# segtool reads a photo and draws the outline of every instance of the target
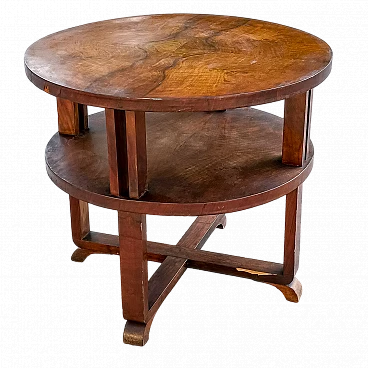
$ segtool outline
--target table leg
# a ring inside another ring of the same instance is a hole
[[[147,320],[148,308],[148,283],[147,250],[146,215],[118,211],[119,227],[119,238],[121,278],[123,316],[128,321],[124,333],[124,342],[136,345],[145,345],[144,336],[148,336],[148,332],[151,322]],[[138,329],[139,333],[133,333]],[[133,332],[129,328],[132,327]]]
[[[78,135],[84,132],[88,127],[88,117],[87,106],[82,104],[77,103],[67,100],[61,98],[57,98],[58,123],[58,127],[59,133],[67,135]]]
[[[284,276],[288,278],[291,282],[287,285],[267,284],[278,289],[287,302],[291,304],[299,304],[303,295],[304,290],[304,286],[296,276],[299,269],[300,263],[301,239],[302,212],[303,198],[303,193],[304,185],[302,184],[295,190],[287,195],[285,201],[285,215],[284,246],[283,250],[284,258]]]
[[[89,211],[88,203],[71,196],[69,196],[70,206],[71,226],[72,234],[72,238],[74,242],[78,247],[72,255],[71,259],[76,262],[83,262],[92,252],[88,250],[80,248],[80,241],[90,232]]]
[[[146,143],[145,112],[136,111],[126,111],[110,109],[106,109],[106,126],[108,149],[108,153],[110,172],[110,193],[117,196],[128,196],[131,198],[140,198],[146,190],[147,170]]]
[[[296,166],[303,166],[304,163],[308,155],[310,129],[312,102],[312,90],[305,93],[291,97],[285,100],[284,123],[282,157],[282,162],[287,165]]]

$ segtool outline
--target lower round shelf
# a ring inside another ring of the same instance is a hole
[[[309,156],[304,167],[294,167],[283,165],[281,161],[283,119],[256,109],[244,108],[218,112],[146,113],[148,169],[148,192],[138,200],[111,196],[109,192],[109,174],[104,112],[89,116],[89,131],[82,136],[72,137],[55,134],[48,143],[46,150],[46,161],[48,174],[54,183],[66,192],[77,198],[101,207],[132,212],[162,215],[201,215],[233,212],[256,206],[276,199],[292,191],[304,181],[312,169],[313,157],[313,146],[310,142]]]

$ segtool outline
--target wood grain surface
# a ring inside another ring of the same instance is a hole
[[[302,166],[308,154],[309,141],[310,137],[311,114],[312,106],[312,98],[313,90],[306,92],[285,100],[284,117],[283,148],[282,157],[282,161],[284,164],[296,166]]]
[[[56,33],[39,40],[29,47],[25,54],[25,67],[27,76],[36,86],[53,95],[82,104],[127,110],[156,111],[209,111],[254,105],[280,100],[311,89],[322,82],[328,75],[331,69],[332,51],[324,41],[303,31],[277,24],[245,18],[227,16],[188,14],[165,14],[116,19],[83,25]]]
[[[110,170],[110,193],[116,196],[127,196],[131,198],[138,198],[146,191],[147,168],[146,145],[145,114],[144,112],[127,111],[111,109],[106,109],[105,114],[109,164]]]
[[[146,216],[144,215],[119,211],[118,213],[119,241],[120,259],[121,281],[122,297],[123,315],[125,319],[138,322],[146,322],[148,307],[148,286],[147,243]]]
[[[88,127],[88,117],[87,106],[80,104],[67,100],[61,98],[57,98],[58,124],[58,129],[59,133],[69,135],[77,135],[83,133]]]
[[[46,150],[46,159],[48,174],[57,186],[71,195],[84,201],[100,206],[123,211],[167,215],[197,215],[227,213],[253,207],[278,198],[294,190],[306,179],[312,169],[313,145],[306,161],[302,167],[287,166],[281,163],[283,125],[282,118],[254,109],[242,108],[219,113],[215,112],[146,113],[147,145],[147,174],[148,190],[138,201],[123,197],[118,198],[110,195],[109,182],[109,172],[104,113],[89,115],[90,130],[81,136],[71,137],[55,134],[48,144]]]

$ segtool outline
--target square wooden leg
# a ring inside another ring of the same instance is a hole
[[[58,130],[60,134],[71,135],[78,135],[84,132],[88,127],[88,119],[87,106],[82,104],[77,103],[67,100],[61,98],[57,98],[58,124]]]
[[[131,321],[146,323],[148,308],[148,277],[147,254],[146,216],[146,215],[119,211],[118,215],[119,227],[120,262],[121,276],[122,300],[124,318]]]
[[[106,109],[105,113],[106,117],[106,128],[108,148],[108,154],[110,174],[110,193],[116,196],[127,196],[131,198],[140,198],[146,190],[147,170],[146,143],[145,113],[140,111],[126,111],[111,109]]]
[[[312,106],[312,90],[305,93],[291,97],[285,100],[284,121],[282,157],[282,162],[287,165],[296,166],[303,166],[308,154],[310,134],[311,112]]]
[[[80,248],[82,240],[90,233],[89,210],[88,203],[71,196],[69,196],[70,206],[71,223],[72,237],[75,244]],[[88,250],[79,248],[73,252],[71,259],[76,262],[83,262],[92,252]]]
[[[299,302],[302,292],[302,286],[298,279],[295,276],[299,266],[300,240],[301,209],[302,203],[302,185],[301,185],[286,196],[285,225],[284,250],[283,275],[283,280],[284,284],[280,284],[270,283],[282,292],[284,296],[288,301],[295,302]]]

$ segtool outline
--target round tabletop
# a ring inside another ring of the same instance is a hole
[[[155,111],[210,111],[255,105],[280,100],[311,89],[321,83],[331,71],[332,51],[324,41],[303,31],[277,24],[251,19],[227,16],[186,14],[166,14],[133,17],[110,20],[83,25],[53,34],[39,40],[28,48],[25,55],[25,67],[28,78],[38,87],[53,95],[88,105],[128,110]]]

